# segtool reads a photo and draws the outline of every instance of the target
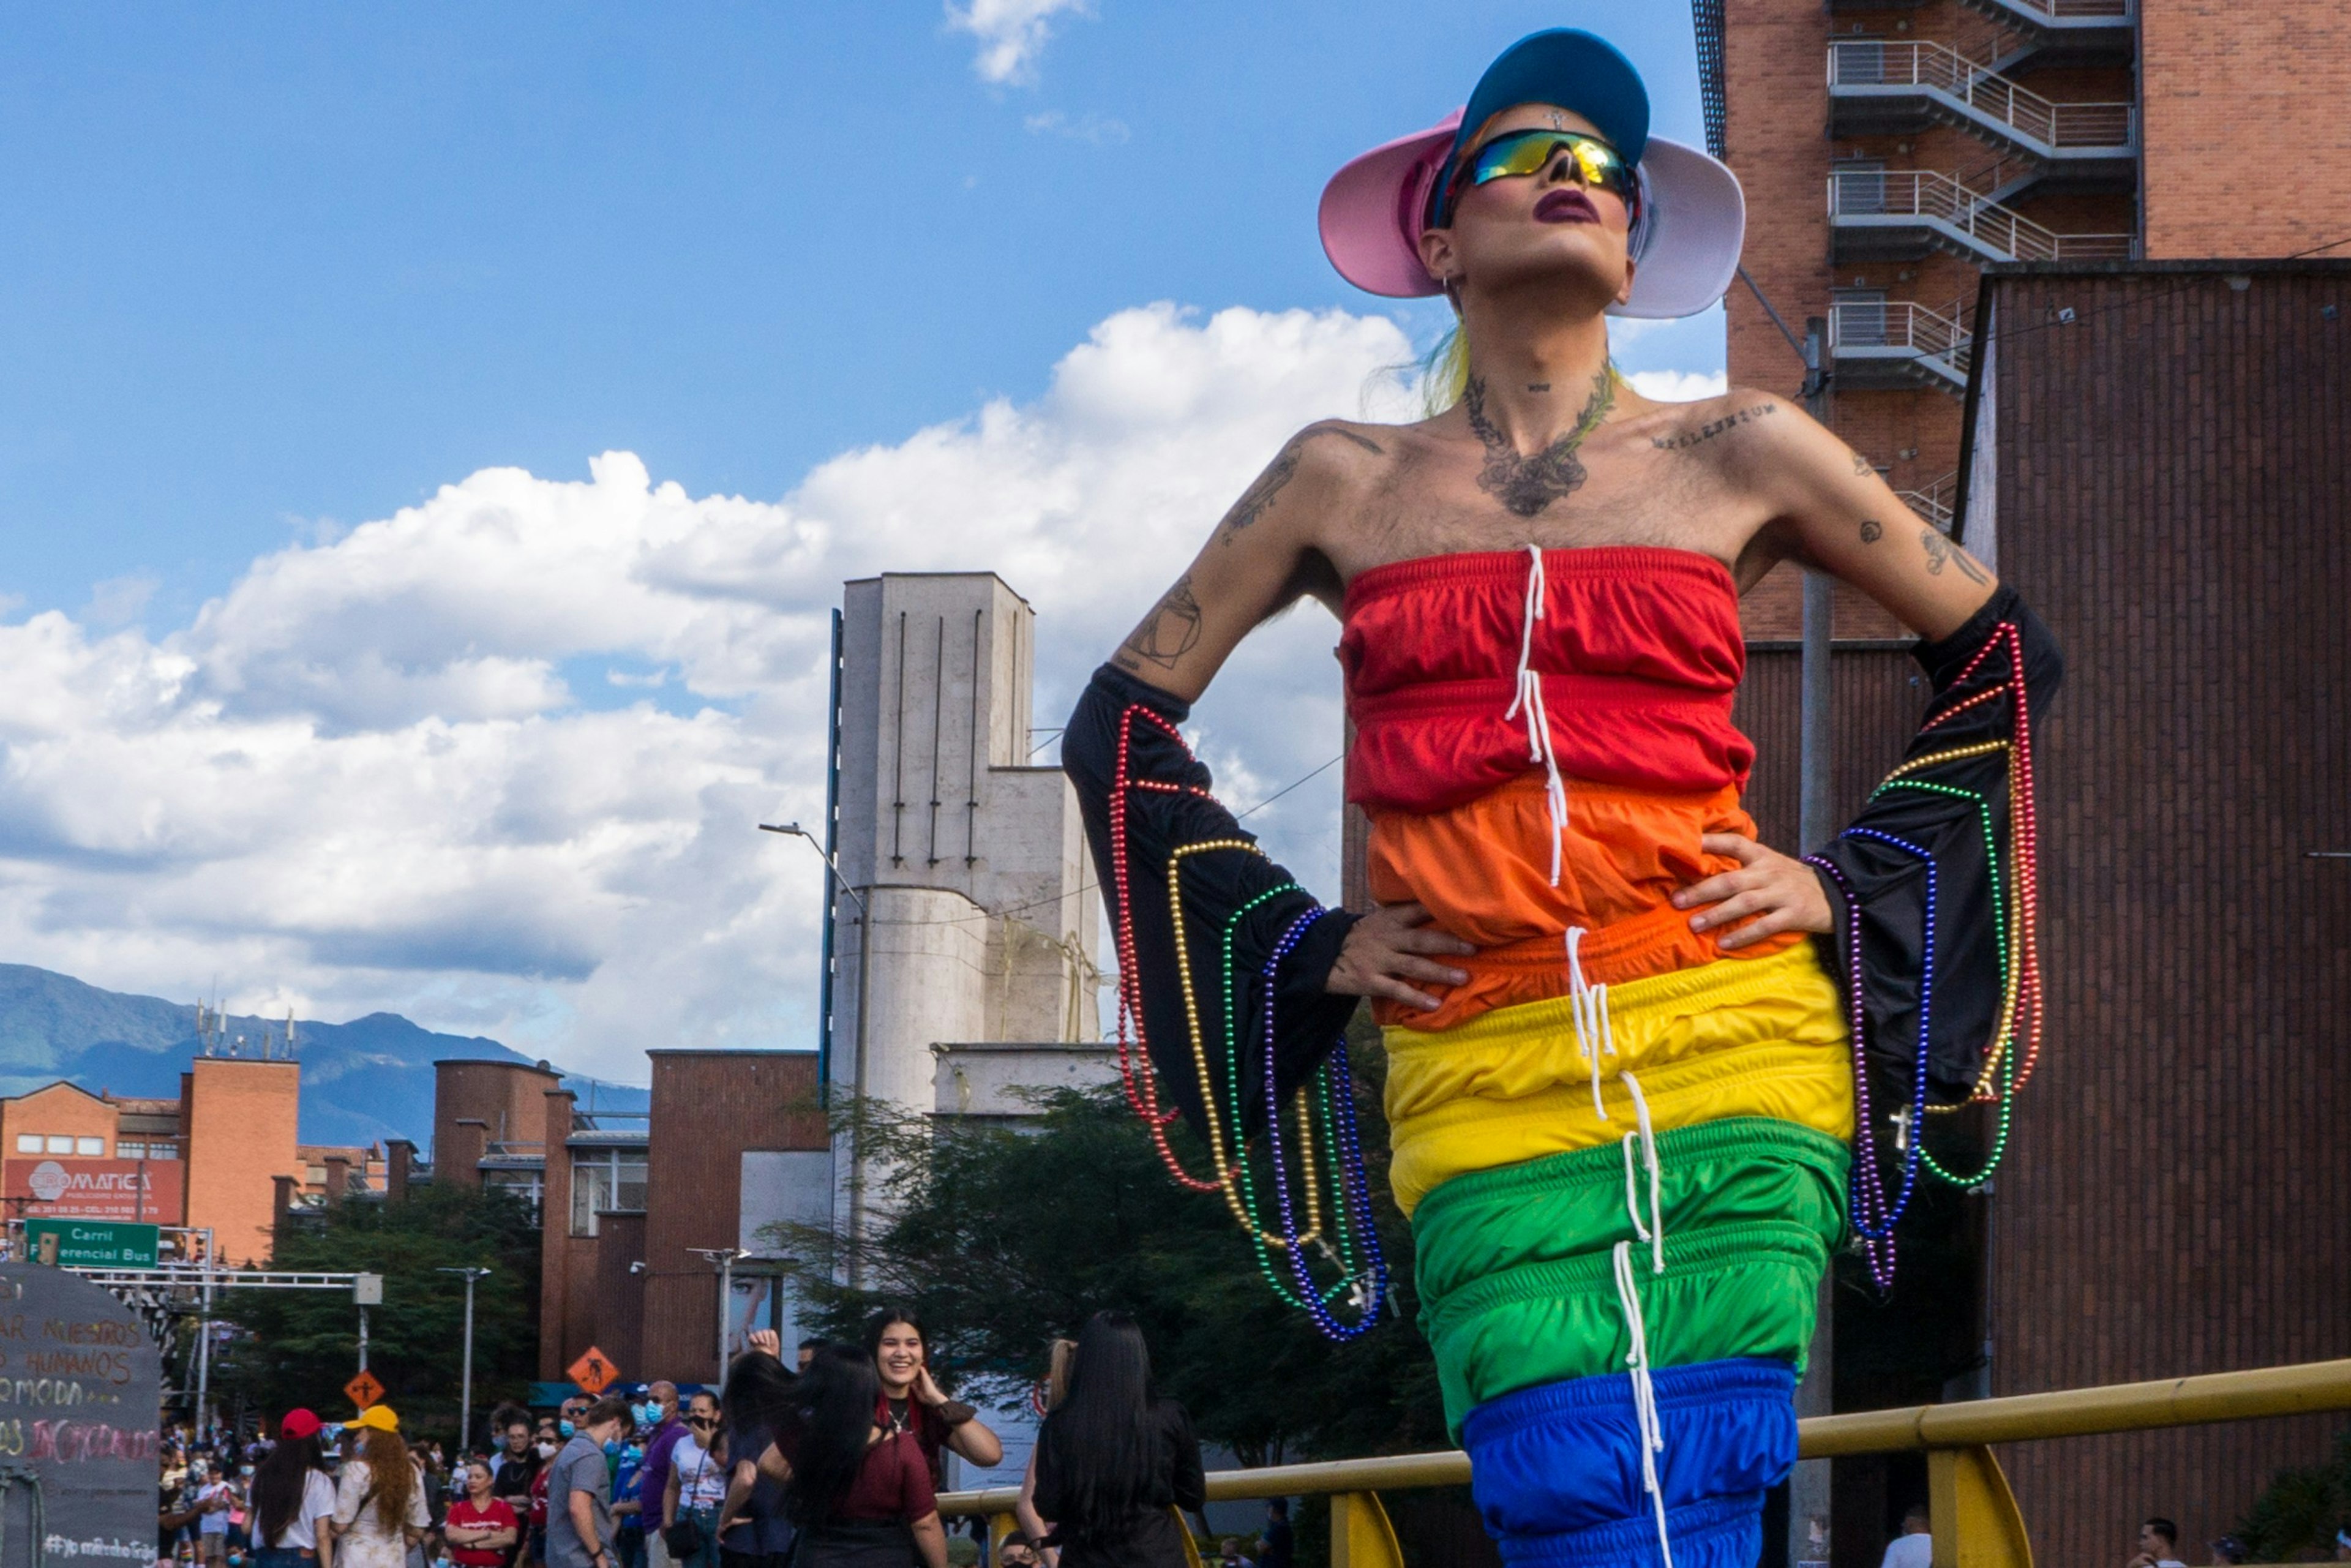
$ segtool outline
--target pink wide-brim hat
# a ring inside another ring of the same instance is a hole
[[[1699,150],[1651,134],[1635,170],[1641,182],[1641,213],[1629,241],[1636,268],[1631,298],[1607,313],[1638,319],[1678,318],[1700,312],[1719,301],[1737,277],[1744,227],[1744,201],[1738,180],[1726,166]],[[1426,297],[1442,293],[1441,284],[1423,267],[1418,251],[1431,186],[1447,169],[1463,114],[1458,110],[1426,130],[1383,144],[1351,160],[1328,182],[1321,200],[1318,223],[1325,253],[1343,277],[1370,293],[1393,298]]]

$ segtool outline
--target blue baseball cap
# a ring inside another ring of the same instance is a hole
[[[1471,136],[1491,117],[1518,104],[1539,103],[1567,110],[1589,120],[1631,165],[1641,162],[1649,138],[1650,105],[1644,82],[1629,59],[1611,43],[1583,29],[1562,27],[1532,33],[1509,47],[1485,71],[1468,99],[1451,152],[1457,158]]]

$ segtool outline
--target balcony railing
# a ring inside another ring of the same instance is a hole
[[[2031,1568],[2033,1559],[2026,1524],[1990,1446],[2351,1409],[2351,1359],[1957,1403],[1808,1417],[1797,1422],[1797,1457],[1813,1459],[1860,1454],[1925,1453],[1934,1568]],[[1208,1474],[1205,1490],[1210,1502],[1325,1494],[1332,1499],[1332,1568],[1405,1568],[1403,1555],[1378,1492],[1469,1484],[1470,1459],[1458,1450],[1304,1463]],[[1019,1488],[941,1493],[938,1511],[946,1518],[985,1516],[995,1542],[1013,1529]]]
[[[2002,261],[2128,259],[2133,250],[2131,235],[2060,235],[1970,189],[1948,174],[1928,171],[1845,171],[1833,172],[1828,192],[1832,222],[1891,227],[1915,221],[1932,227],[1985,259]]]
[[[1931,482],[1924,489],[1898,490],[1895,493],[1915,514],[1931,523],[1940,531],[1949,533],[1953,519],[1953,501],[1956,496],[1958,474],[1956,470]]]
[[[1885,361],[1918,378],[1954,391],[1964,389],[1971,350],[1971,334],[1962,326],[1963,302],[1954,301],[1947,312],[1908,301],[1842,301],[1833,304],[1829,321],[1832,359]]]
[[[2132,0],[1997,0],[2006,8],[2031,16],[2045,22],[2125,21],[2132,16],[2134,10]]]
[[[2122,152],[2134,143],[2134,107],[2128,103],[2061,103],[2043,98],[1941,44],[1929,41],[1833,41],[1829,50],[1829,86],[1834,89],[1912,89],[1934,95],[1973,120],[2000,128],[2039,150]]]

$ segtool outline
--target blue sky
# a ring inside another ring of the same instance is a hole
[[[1445,315],[1355,293],[1322,259],[1312,219],[1322,181],[1347,156],[1448,112],[1497,50],[1533,27],[1579,22],[1616,38],[1649,75],[1662,133],[1700,140],[1687,12],[1589,5],[1145,4],[1138,0],[906,0],[876,5],[42,7],[0,0],[0,955],[120,988],[335,1020],[387,1009],[622,1081],[642,1081],[645,1045],[807,1045],[813,1038],[819,867],[754,824],[822,810],[824,626],[843,579],[883,570],[998,570],[1039,609],[1037,722],[1054,726],[1079,685],[1290,430],[1330,414],[1395,417],[1405,405],[1393,377]],[[1198,744],[1230,801],[1259,801],[1331,760],[1342,730],[1329,617],[1310,610],[1255,636],[1198,711]],[[1619,362],[1667,395],[1695,396],[1723,364],[1719,313],[1617,333]],[[1249,820],[1310,886],[1336,880],[1337,769]]]
[[[870,5],[0,6],[12,46],[0,59],[0,332],[11,371],[0,380],[0,590],[26,608],[81,606],[96,581],[151,574],[160,614],[180,616],[308,525],[375,517],[485,465],[576,476],[590,452],[625,446],[692,491],[778,496],[825,455],[962,414],[988,394],[1034,395],[1058,356],[1113,310],[1144,302],[1383,309],[1328,270],[1311,229],[1319,183],[1344,156],[1451,108],[1499,46],[1541,25],[1585,24],[1617,38],[1649,76],[1662,131],[1698,139],[1688,16],[1679,5],[1109,1],[1057,15],[1021,80],[991,85],[974,68],[980,41],[925,0]],[[1628,366],[1719,367],[1719,328],[1708,320],[1627,347]]]

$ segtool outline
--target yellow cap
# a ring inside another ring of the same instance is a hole
[[[345,1425],[390,1432],[398,1432],[398,1417],[389,1406],[380,1404],[368,1407]]]

